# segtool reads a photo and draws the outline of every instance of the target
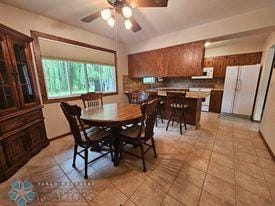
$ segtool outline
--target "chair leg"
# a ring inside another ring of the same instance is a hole
[[[110,145],[109,148],[110,148],[111,160],[114,161],[113,150],[112,145]]]
[[[173,117],[172,122],[172,126],[174,126],[174,125],[176,114],[174,114]],[[176,112],[175,111],[175,113],[176,113]]]
[[[87,172],[88,174],[88,149],[86,148],[84,152],[84,156],[85,166],[85,173],[84,178],[87,179],[88,177]]]
[[[183,111],[183,116],[184,122],[185,130],[187,130],[186,121],[185,115],[185,111]]]
[[[164,115],[162,111],[160,112],[160,116],[162,124],[164,123],[163,117]]]
[[[75,168],[76,168],[76,162],[75,164],[76,160],[78,146],[75,142],[74,148],[73,161],[72,167]]]
[[[179,115],[180,127],[180,133],[182,136],[182,109],[179,114],[180,116]]]
[[[152,136],[151,140],[154,153],[155,158],[157,158],[157,156],[155,144],[153,137]]]
[[[144,151],[143,144],[140,145],[142,159],[143,163],[143,172],[146,172],[145,160],[144,155]]]
[[[168,128],[171,120],[173,116],[173,112],[171,112],[169,119],[167,124],[166,131],[168,131]]]

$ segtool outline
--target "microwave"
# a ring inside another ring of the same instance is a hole
[[[213,67],[206,67],[208,68],[203,68],[203,72],[202,76],[193,76],[190,78],[195,79],[213,79],[213,75],[214,69]]]

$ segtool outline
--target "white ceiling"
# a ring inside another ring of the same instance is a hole
[[[121,19],[120,18],[117,24],[117,31],[119,40],[125,43],[130,43],[132,44],[150,38],[179,30],[214,21],[265,7],[275,3],[275,0],[169,0],[167,8],[142,8],[134,9],[134,16],[135,18],[143,28],[140,32],[134,33],[131,31],[126,30]],[[103,19],[99,18],[92,22],[87,24],[80,21],[80,19],[109,5],[103,0],[76,0],[78,1],[69,0],[0,0],[0,2],[26,10],[54,19],[58,20],[103,36],[115,39],[116,34],[115,29],[110,28]]]

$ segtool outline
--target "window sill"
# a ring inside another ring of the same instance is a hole
[[[79,100],[82,98],[79,96],[72,96],[70,97],[59,98],[51,99],[47,99],[46,97],[42,97],[43,101],[43,104],[47,104],[56,103],[64,101],[70,101]],[[118,95],[118,92],[112,92],[108,93],[103,93],[103,96],[109,96]]]

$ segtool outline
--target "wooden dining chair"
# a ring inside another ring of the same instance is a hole
[[[149,94],[143,91],[135,90],[136,91],[132,91],[129,95],[129,103],[132,104],[140,104],[145,103],[148,98]]]
[[[158,95],[158,94],[157,90],[156,92],[148,92],[149,94],[149,98],[148,96],[147,102],[150,101],[157,99],[158,100],[158,104],[156,110],[157,112],[156,127],[158,126],[158,120],[161,120],[162,123],[164,123],[164,108],[165,104],[164,101],[162,101]]]
[[[143,165],[143,171],[146,172],[146,168],[144,154],[152,148],[154,152],[155,157],[157,157],[157,155],[154,140],[154,127],[157,115],[156,110],[156,108],[158,104],[158,100],[153,100],[153,101],[145,103],[141,105],[141,111],[143,116],[140,124],[136,124],[129,128],[127,128],[120,133],[121,137],[121,142],[124,142],[124,145],[121,146],[127,145],[125,144],[131,144],[137,147],[140,147],[140,156],[130,152],[122,149],[121,152],[124,152],[134,156],[138,158],[142,159]],[[148,147],[145,151],[144,149],[144,145],[148,146]],[[151,144],[148,143],[149,140],[151,140]]]
[[[72,165],[75,169],[76,165],[75,163],[77,155],[84,159],[85,167],[85,172],[84,179],[88,178],[87,171],[88,173],[88,164],[89,164],[110,153],[113,161],[113,151],[112,147],[110,133],[100,128],[94,127],[87,129],[85,128],[83,123],[80,117],[81,115],[81,108],[76,105],[71,105],[62,101],[60,105],[67,120],[68,120],[75,144],[74,148],[73,163]],[[101,152],[106,151],[105,153],[94,159],[90,161],[88,159],[88,150],[101,153]],[[78,151],[78,147],[81,147],[80,151]]]
[[[186,104],[185,105],[185,100],[186,92],[167,92],[167,102],[170,109],[170,116],[167,124],[166,131],[168,131],[169,125],[172,120],[172,127],[176,117],[177,118],[178,118],[180,126],[180,133],[182,136],[182,123],[184,124],[185,130],[187,130],[185,114],[185,110],[190,106]]]
[[[83,94],[81,95],[81,99],[83,102],[84,108],[93,107],[99,107],[103,105],[103,93],[89,92],[91,93]]]

